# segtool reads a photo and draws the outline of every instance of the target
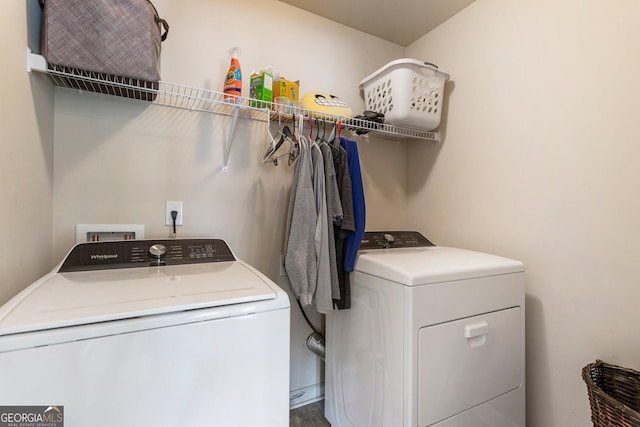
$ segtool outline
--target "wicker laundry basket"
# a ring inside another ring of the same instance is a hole
[[[591,408],[591,417],[594,427],[640,427],[640,372],[630,369],[606,363],[597,359],[596,362],[589,364],[582,369],[582,377],[586,384]]]

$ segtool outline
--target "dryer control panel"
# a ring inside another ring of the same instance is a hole
[[[365,235],[361,242],[360,248],[361,250],[372,249],[379,249],[400,248],[415,247],[436,246],[428,240],[428,239],[418,232],[414,231],[377,231],[373,232],[365,232]]]
[[[159,240],[132,240],[82,243],[75,246],[63,262],[59,272],[65,272],[110,269],[139,267],[234,261],[236,260],[225,241],[218,239],[161,239]]]

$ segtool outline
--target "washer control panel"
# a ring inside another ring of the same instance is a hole
[[[82,243],[75,246],[63,262],[59,272],[64,272],[155,266],[234,261],[236,260],[225,241],[218,239],[167,239],[163,240],[132,240]]]
[[[360,247],[361,250],[370,249],[378,249],[401,248],[413,247],[436,246],[428,240],[428,239],[418,232],[414,231],[377,231],[373,232],[365,232],[364,238],[362,239]]]

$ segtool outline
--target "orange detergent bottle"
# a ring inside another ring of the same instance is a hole
[[[241,69],[238,57],[240,53],[240,49],[237,47],[230,49],[231,60],[230,67],[226,76],[224,87],[224,99],[231,99],[234,97],[238,97],[242,95],[242,76]]]

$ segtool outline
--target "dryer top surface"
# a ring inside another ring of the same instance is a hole
[[[360,272],[409,286],[415,286],[513,273],[524,272],[524,265],[518,261],[489,254],[469,250],[439,246],[421,247],[361,250],[357,258],[354,271]]]

